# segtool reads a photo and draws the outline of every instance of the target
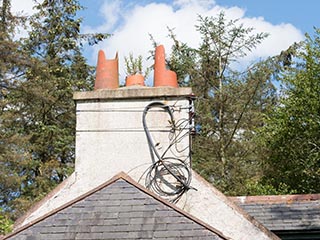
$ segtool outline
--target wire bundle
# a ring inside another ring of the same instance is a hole
[[[143,112],[143,116],[142,118],[144,130],[146,135],[153,164],[146,170],[145,186],[150,190],[156,193],[160,196],[167,199],[172,202],[177,202],[185,192],[192,188],[190,186],[191,180],[190,153],[184,156],[181,154],[186,151],[188,147],[183,149],[179,149],[178,145],[183,139],[189,135],[189,119],[181,119],[175,123],[173,112],[168,105],[166,105],[160,102],[153,102],[146,106]],[[154,108],[161,109],[167,113],[170,119],[169,122],[171,126],[169,137],[170,142],[168,146],[161,155],[158,151],[154,143],[146,122],[146,117],[149,111]],[[171,156],[167,156],[170,151]],[[180,155],[178,157],[176,153]]]

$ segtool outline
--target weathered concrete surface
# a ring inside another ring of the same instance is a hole
[[[185,198],[180,201],[177,206],[206,223],[222,232],[223,234],[231,239],[245,240],[250,239],[279,239],[279,238],[254,219],[232,202],[223,194],[200,176],[195,172],[193,170],[193,179],[190,185],[198,190],[191,190],[186,194]]]
[[[108,90],[103,89],[94,91],[86,92],[78,92],[74,93],[73,99],[77,101],[80,100],[95,100],[93,99],[103,100],[112,99],[110,100],[121,99],[133,99],[150,98],[161,97],[159,98],[168,97],[178,97],[187,96],[193,93],[191,88],[184,88],[162,87],[154,87],[154,88],[139,86],[132,86],[130,87],[126,87],[120,88],[113,90],[108,89]]]
[[[110,100],[109,98],[94,102],[82,101],[78,102],[77,107],[76,150],[76,162],[75,171],[78,179],[90,179],[86,185],[91,184],[90,181],[106,181],[105,175],[111,177],[121,171],[130,172],[134,173],[138,167],[145,170],[152,164],[148,145],[142,122],[142,115],[145,108],[150,102],[157,101],[173,107],[175,119],[189,119],[189,100],[185,98],[172,97],[168,98],[161,97],[154,98],[149,96],[148,99],[142,98],[129,101],[125,99]],[[146,116],[146,121],[154,141],[160,154],[162,154],[170,143],[169,141],[171,128],[169,114],[158,108],[149,112]],[[179,144],[181,149],[189,145],[189,138],[185,137]],[[178,152],[169,151],[167,155],[172,156]],[[183,130],[188,132],[188,129]]]
[[[175,107],[174,115],[176,119],[189,119],[189,102],[188,98],[192,92],[190,88],[122,88],[118,90],[105,90],[74,94],[77,105],[76,167],[74,173],[67,179],[66,183],[45,199],[24,218],[21,226],[30,222],[100,185],[122,171],[126,173],[135,180],[143,185],[143,178],[145,171],[151,164],[149,149],[142,125],[142,114],[144,107],[155,100]],[[229,200],[220,192],[195,173],[193,173],[193,178],[190,185],[198,190],[191,190],[178,202],[178,206],[224,234],[231,239],[243,240],[252,239],[257,240],[274,239],[278,238],[249,216]],[[162,112],[154,111],[147,115],[148,125],[155,143],[158,143],[158,151],[164,151],[169,140],[167,131],[170,127],[168,116]],[[189,145],[189,139],[185,138],[181,143],[181,149]]]

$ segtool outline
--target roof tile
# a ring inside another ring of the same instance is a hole
[[[244,198],[245,197],[231,198],[242,208],[272,231],[287,230],[320,230],[320,194],[313,194],[311,195],[295,195],[291,196],[287,195],[283,196],[255,196]]]
[[[70,239],[153,239],[153,238],[166,239],[227,239],[219,233],[197,221],[185,215],[161,201],[143,191],[125,180],[120,178],[108,185],[99,189],[84,197],[53,213],[23,229],[5,238],[10,239],[36,240],[41,239],[59,239],[63,240]]]

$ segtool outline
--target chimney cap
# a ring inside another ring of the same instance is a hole
[[[135,99],[159,97],[180,97],[178,96],[185,97],[192,96],[192,89],[188,87],[181,88],[163,87],[141,87],[137,88],[124,87],[116,89],[102,89],[94,91],[84,92],[74,92],[73,98],[75,101],[80,100],[88,100],[107,99],[111,100],[118,99]]]

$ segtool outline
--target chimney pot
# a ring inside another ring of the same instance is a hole
[[[96,77],[94,89],[96,90],[101,89],[115,89],[119,87],[119,81],[118,60],[118,53],[116,53],[116,55],[114,59],[107,59],[103,50],[100,50],[98,54],[98,58],[96,70]]]
[[[177,76],[175,72],[170,70],[166,70],[165,57],[165,50],[163,45],[160,45],[156,47],[155,54],[154,75],[154,86],[157,87],[173,87],[177,88],[178,87]]]

